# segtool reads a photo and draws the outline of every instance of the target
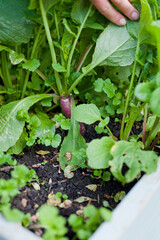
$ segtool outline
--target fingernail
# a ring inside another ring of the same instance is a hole
[[[120,21],[120,25],[125,25],[126,23],[126,19],[125,18],[121,18]]]
[[[139,17],[139,13],[138,12],[134,12],[131,14],[131,18],[134,20],[137,20]]]

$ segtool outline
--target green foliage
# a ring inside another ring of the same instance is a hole
[[[80,133],[80,128],[79,124],[75,119],[75,115],[74,108],[72,105],[71,120],[71,125],[68,134],[64,139],[61,146],[59,157],[59,161],[62,169],[64,170],[67,165],[75,166],[75,170],[78,167],[85,167],[86,153],[85,155],[86,144],[84,139]],[[68,156],[69,153],[69,158]]]
[[[112,216],[111,212],[107,209],[106,208],[102,208],[98,209],[92,205],[88,206],[83,208],[83,216],[78,216],[75,214],[71,214],[68,221],[69,223],[69,225],[71,225],[73,230],[76,234],[78,238],[79,239],[83,240],[87,240],[102,222],[103,220],[106,221],[110,221]]]
[[[50,97],[50,95],[44,94],[41,95],[31,96],[22,100],[9,103],[1,107],[0,112],[0,150],[3,151],[7,151],[10,147],[14,146],[20,137],[22,133],[24,125],[25,125],[25,120],[21,119],[20,121],[17,117],[18,111],[22,110],[23,108],[23,111],[27,112],[30,107],[37,102],[43,99],[44,98]],[[16,132],[15,130],[15,126],[17,130]]]
[[[20,1],[22,0],[6,0],[5,2],[2,0],[0,2],[0,40],[3,44],[18,45],[22,43],[27,43],[31,37],[32,35],[32,31],[34,27],[35,26],[33,21],[26,17],[26,15],[29,15],[28,6],[28,0]]]
[[[89,166],[95,169],[99,169],[106,168],[110,167],[111,172],[115,178],[124,184],[131,182],[135,179],[140,177],[142,171],[148,174],[153,172],[157,169],[158,156],[154,152],[141,150],[141,143],[124,141],[114,142],[108,137],[103,137],[102,139],[94,140],[89,144],[87,150],[87,154]],[[125,173],[122,172],[124,167]]]
[[[32,72],[34,72],[40,65],[40,64],[39,60],[36,59],[32,59],[22,64],[22,66],[23,68]]]
[[[63,217],[58,215],[59,213],[57,208],[45,204],[38,209],[38,213],[39,215],[38,219],[40,223],[46,230],[43,236],[43,239],[50,240],[66,240],[69,239],[63,236],[67,233],[67,228],[65,227],[66,221]]]

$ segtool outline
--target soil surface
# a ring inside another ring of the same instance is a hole
[[[35,215],[38,208],[42,205],[46,203],[48,199],[48,195],[53,192],[54,194],[60,192],[67,195],[68,199],[72,201],[72,206],[66,209],[59,207],[60,214],[65,217],[68,218],[70,214],[75,213],[79,210],[83,209],[83,207],[92,204],[97,207],[103,206],[103,201],[108,201],[110,209],[114,209],[118,203],[114,201],[113,196],[114,198],[115,194],[121,191],[128,193],[135,183],[136,182],[122,186],[122,184],[112,179],[108,182],[104,182],[100,179],[92,177],[93,171],[89,169],[79,169],[74,172],[74,177],[68,180],[64,175],[63,171],[59,169],[58,156],[58,150],[51,147],[46,147],[41,145],[37,145],[29,151],[30,150],[25,149],[23,153],[15,157],[19,164],[24,164],[30,169],[34,169],[39,177],[39,182],[40,190],[36,190],[33,185],[24,187],[21,191],[21,194],[14,198],[12,205],[13,208],[16,208],[26,213],[31,213],[31,215]],[[98,135],[94,130],[94,126],[87,126],[85,136],[87,143],[93,139],[102,137],[102,135]],[[2,171],[0,168],[0,178],[4,178],[6,179],[10,178],[10,170],[7,169]],[[119,136],[119,131],[120,127],[118,124],[112,123],[113,134],[117,137]],[[36,224],[33,223],[30,227],[30,229],[40,236],[42,235],[42,229],[37,229]],[[91,200],[86,201],[82,203],[78,203],[74,201],[74,200],[82,196],[91,198]],[[97,189],[95,192],[88,189],[86,186],[92,184],[97,184]],[[74,234],[69,227],[69,232],[67,236],[71,239]],[[48,153],[41,152],[40,150],[44,151],[48,151]],[[1,168],[5,168],[2,165]]]

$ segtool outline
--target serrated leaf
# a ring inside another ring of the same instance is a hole
[[[16,116],[17,116],[18,111],[22,109],[27,112],[30,107],[37,102],[43,99],[44,98],[50,97],[50,95],[44,94],[40,95],[35,95],[22,99],[24,100],[16,101],[12,102],[8,104],[2,106],[0,110],[0,150],[3,151],[7,151],[10,147],[14,146],[17,141],[20,137],[22,133],[25,122],[24,120],[18,120]]]
[[[34,72],[40,65],[40,61],[36,59],[33,59],[29,60],[23,64],[22,65],[23,68],[32,72]]]
[[[148,174],[153,172],[155,171],[157,167],[158,157],[154,152],[141,150],[141,143],[133,142],[120,141],[115,143],[110,152],[113,157],[113,159],[108,163],[111,167],[110,169],[115,178],[119,180],[119,181],[123,183],[127,183],[131,182],[135,179],[140,176],[141,172],[144,172]],[[123,175],[122,170],[125,165],[127,168],[127,170]]]
[[[55,71],[60,72],[66,72],[66,69],[61,65],[59,63],[55,64],[53,62],[52,66]]]

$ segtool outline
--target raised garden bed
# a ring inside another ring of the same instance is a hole
[[[142,177],[139,181],[130,191],[127,195],[116,208],[113,212],[112,220],[108,223],[103,223],[90,239],[91,240],[101,240],[105,237],[111,240],[137,239],[148,240],[152,238],[154,240],[158,240],[159,236],[159,223],[157,223],[158,218],[160,211],[157,202],[160,196],[160,165],[156,172],[150,175],[146,175]],[[8,222],[0,215],[0,226],[1,224],[0,233],[0,240],[19,240],[23,238],[25,240],[36,240],[41,239],[29,231],[20,226],[15,223]]]

